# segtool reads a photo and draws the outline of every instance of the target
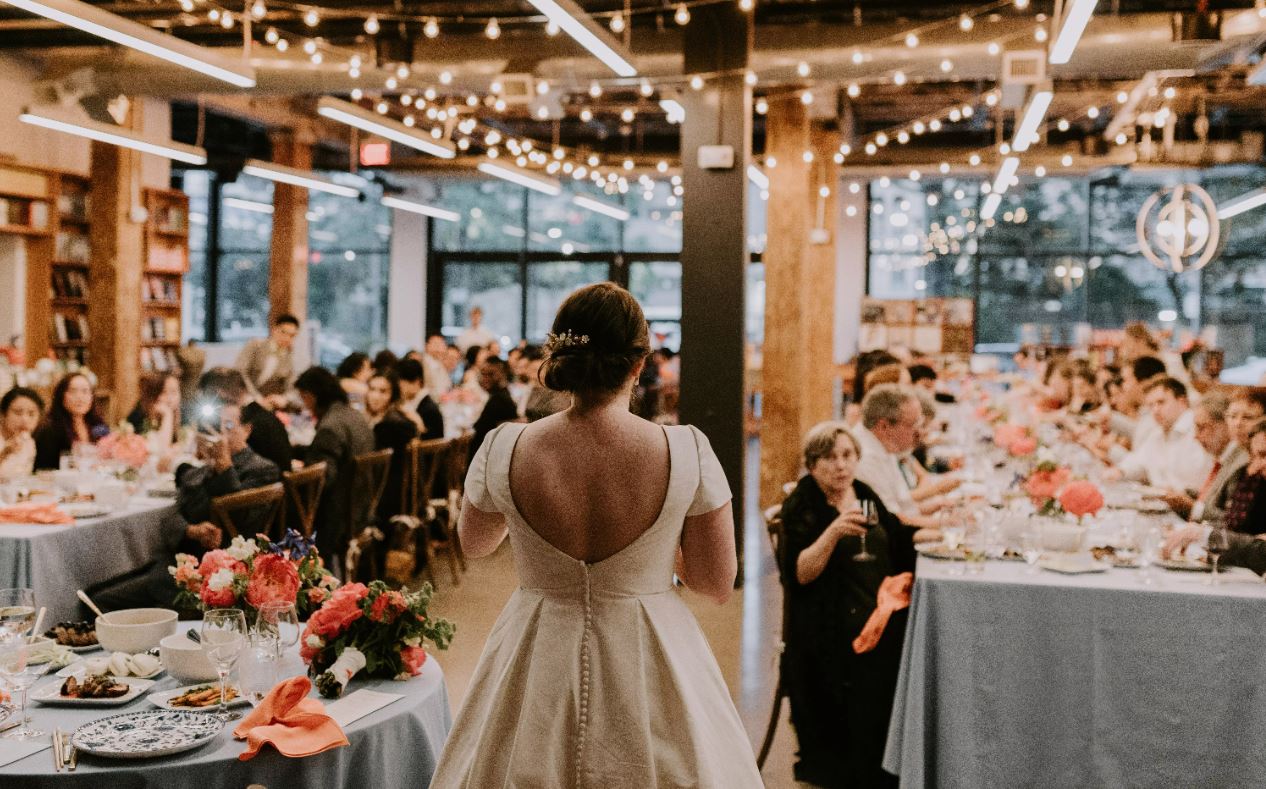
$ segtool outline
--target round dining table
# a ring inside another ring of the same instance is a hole
[[[91,787],[95,789],[130,789],[180,787],[203,789],[242,789],[255,784],[272,789],[295,787],[373,787],[377,789],[419,789],[428,786],[452,722],[443,670],[434,656],[428,657],[419,675],[404,681],[353,678],[343,695],[346,699],[362,689],[403,696],[343,727],[350,745],[301,758],[288,758],[267,744],[252,760],[239,761],[247,742],[233,738],[232,730],[240,721],[230,721],[215,739],[193,750],[166,757],[130,760],[100,758],[80,752],[76,771],[56,770],[50,735],[56,728],[68,733],[89,722],[121,713],[160,709],[146,698],[149,694],[178,688],[184,684],[165,674],[138,698],[120,707],[95,708],[31,705],[32,724],[47,733],[40,741],[45,748],[0,767],[0,787],[39,789],[46,787]],[[279,676],[295,676],[304,670],[294,651],[284,657]],[[0,739],[0,762],[19,744]],[[32,692],[61,679],[49,675],[36,685]],[[242,706],[236,708],[245,716],[251,708]]]

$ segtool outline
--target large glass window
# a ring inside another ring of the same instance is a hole
[[[528,266],[526,336],[530,342],[542,342],[550,330],[556,313],[563,300],[573,291],[581,287],[608,279],[609,265],[604,262],[553,261],[533,264]]]
[[[482,309],[486,328],[510,345],[522,339],[523,289],[520,267],[517,262],[499,261],[483,261],[473,262],[451,261],[443,266],[442,334],[454,339],[469,323],[468,316],[471,308],[477,306]]]
[[[210,171],[199,171],[180,172],[178,187],[184,191],[189,199],[189,243],[190,247],[189,266],[184,278],[182,293],[182,336],[188,339],[207,340],[207,291],[209,283],[210,269],[207,256],[212,175]]]
[[[216,314],[218,340],[235,342],[268,334],[270,257],[272,224],[273,182],[240,173],[235,181],[220,186],[218,249],[218,260],[214,262],[217,285]]]
[[[642,305],[651,331],[653,343],[676,351],[680,351],[681,291],[681,264],[677,261],[634,261],[629,266],[629,291]]]

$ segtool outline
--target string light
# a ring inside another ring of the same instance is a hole
[[[192,12],[194,8],[194,4],[192,0],[180,0],[180,6],[183,11],[187,13]]]
[[[1070,122],[1066,119],[1061,118],[1057,123],[1057,127],[1060,132],[1067,132],[1070,128]]]
[[[593,114],[591,110],[587,108],[581,109],[581,111],[579,116],[582,122],[588,123],[592,120]]]
[[[451,84],[453,77],[452,73],[446,69],[439,74],[439,80],[441,84],[446,86]]]
[[[316,9],[310,9],[306,10],[302,17],[305,25],[309,27],[316,27],[320,21],[320,17]]]
[[[691,15],[689,10],[685,4],[679,4],[676,9],[674,16],[674,20],[680,27],[690,23]]]
[[[814,155],[812,151],[805,150],[802,154],[802,161],[806,163],[812,163],[814,160]]]
[[[1088,109],[1086,113],[1088,118],[1093,119],[1091,120],[1097,119],[1100,115],[1100,111],[1097,106],[1093,106]]]
[[[630,123],[634,121],[635,115],[634,110],[630,108],[625,108],[621,114],[621,118],[624,123]]]
[[[989,56],[995,56],[999,55],[1001,51],[1001,45],[997,42],[989,42],[987,49]]]
[[[758,115],[765,115],[768,111],[768,104],[766,100],[762,98],[755,103],[755,110]]]
[[[402,80],[407,79],[410,74],[410,68],[405,64],[399,64],[396,69],[396,78]]]
[[[942,122],[938,119],[933,119],[929,122],[928,127],[931,132],[939,132],[942,127]]]
[[[814,100],[813,92],[806,90],[801,93],[800,96],[801,103],[807,106],[812,104]]]
[[[867,155],[871,156],[875,155],[878,149],[874,142],[867,142],[865,145],[864,150]]]
[[[738,6],[741,11],[748,12],[753,11],[755,4],[755,0],[739,0]]]
[[[745,83],[749,86],[754,86],[757,84],[758,80],[757,74],[753,71],[747,70],[744,77]]]
[[[962,117],[967,118],[971,118],[974,114],[974,107],[969,104],[962,106],[961,111]]]
[[[1124,104],[1128,101],[1129,95],[1126,91],[1122,90],[1117,93],[1116,98],[1117,103]]]
[[[852,150],[850,144],[845,143],[840,146],[840,153],[844,156],[848,156]]]
[[[310,61],[315,65],[320,65],[323,61],[323,57],[322,52],[318,51],[313,53],[310,57]]]
[[[591,83],[588,93],[593,98],[597,98],[601,96],[603,92],[601,85],[596,81]]]
[[[981,158],[979,154],[972,153],[969,158],[969,162],[970,166],[974,167],[979,166],[981,162]]]
[[[398,86],[398,80],[393,76],[386,78],[385,85],[388,90],[395,90]]]
[[[864,56],[861,50],[854,50],[851,57],[852,63],[855,65],[861,65],[864,61]]]
[[[1029,0],[1015,0],[1015,7],[1019,10],[1026,10],[1029,6]]]
[[[357,102],[363,99],[363,91],[359,88],[354,88],[350,94],[352,101]]]
[[[905,46],[912,49],[917,47],[919,43],[919,38],[915,33],[911,32],[905,36]]]
[[[1047,29],[1045,27],[1039,26],[1034,33],[1035,40],[1039,43],[1043,43],[1047,41],[1049,36]]]
[[[389,105],[384,101],[380,101],[376,104],[375,109],[378,113],[383,115],[387,114],[389,109]]]
[[[212,22],[218,22],[220,17],[220,10],[217,8],[212,8],[208,13],[208,19]]]
[[[883,147],[887,145],[889,141],[888,135],[884,132],[880,131],[876,136],[874,141],[879,147]]]
[[[365,20],[363,27],[366,33],[370,35],[376,35],[380,30],[380,24],[377,16],[372,14]]]
[[[975,24],[973,18],[969,15],[964,13],[959,17],[958,24],[960,30],[964,32],[969,32],[973,29]]]
[[[263,0],[255,0],[250,8],[250,13],[253,19],[259,20],[266,16],[267,10]]]
[[[944,73],[948,73],[953,70],[953,62],[948,59],[943,59],[940,64],[940,70]]]
[[[946,162],[941,162],[937,170],[942,174],[948,174],[950,171],[950,165]]]
[[[609,27],[612,32],[618,34],[622,33],[625,29],[625,21],[623,16],[620,12],[616,12],[609,21]]]
[[[903,130],[898,133],[897,138],[898,143],[903,145],[908,143],[910,139],[909,133]]]
[[[278,51],[283,53],[287,51],[289,47],[289,42],[284,38],[276,41],[275,46]]]
[[[896,71],[893,75],[893,84],[899,87],[905,85],[907,81],[907,75],[902,71]]]
[[[851,98],[856,98],[860,95],[861,89],[859,83],[853,82],[847,86],[847,95]]]
[[[1073,158],[1070,154],[1066,154],[1062,156],[1061,161],[1062,166],[1066,168],[1071,167],[1073,163]]]
[[[406,126],[411,127],[415,126],[416,122],[415,117],[411,114],[407,114],[402,121]]]
[[[491,17],[486,25],[484,33],[488,39],[495,40],[499,38],[501,34],[501,30],[496,18],[495,17]]]
[[[407,107],[412,104],[413,98],[410,94],[405,94],[400,96],[399,100],[401,104]]]
[[[702,77],[698,75],[691,76],[689,83],[691,88],[696,91],[701,90],[704,86],[704,81]]]
[[[926,129],[925,124],[921,121],[916,121],[912,126],[912,130],[915,135],[921,135],[925,133]]]
[[[432,39],[436,38],[439,34],[439,27],[437,19],[435,17],[431,17],[424,23],[423,32],[426,37]]]
[[[317,48],[316,40],[309,39],[304,42],[303,46],[303,50],[305,53],[310,55],[316,52]]]
[[[652,84],[647,80],[643,79],[640,84],[639,89],[639,93],[644,97],[650,97],[654,91]]]
[[[811,72],[810,66],[807,62],[801,61],[797,66],[797,73],[800,77],[805,78],[809,76]]]
[[[560,31],[558,24],[551,18],[547,23],[545,30],[548,37],[556,37]]]

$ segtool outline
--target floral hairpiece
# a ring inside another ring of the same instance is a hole
[[[569,329],[558,335],[551,333],[547,334],[544,350],[546,354],[553,354],[563,348],[587,345],[589,341],[588,335],[575,335]]]

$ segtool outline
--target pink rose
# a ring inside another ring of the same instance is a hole
[[[217,570],[227,568],[235,574],[246,574],[246,567],[244,563],[236,559],[225,550],[219,549],[207,552],[203,557],[198,569],[199,574],[205,579],[209,579]]]
[[[1067,484],[1059,495],[1059,502],[1065,511],[1079,518],[1088,515],[1096,514],[1104,505],[1105,501],[1102,493],[1097,486],[1087,480],[1077,480]]]
[[[327,590],[321,587],[312,587],[307,590],[308,600],[311,606],[319,605],[327,599],[329,594]]]
[[[368,615],[372,620],[383,623],[391,623],[407,608],[407,603],[403,595],[398,591],[388,591],[379,595],[371,605]]]
[[[314,632],[328,639],[335,638],[363,614],[360,603],[368,593],[368,589],[362,584],[357,583],[338,588],[317,612],[311,616],[309,623]]]
[[[261,608],[265,603],[274,602],[295,603],[299,586],[299,576],[293,562],[278,554],[266,554],[255,559],[245,595],[247,602],[255,608]]]
[[[1062,467],[1048,471],[1035,471],[1024,483],[1023,488],[1033,501],[1039,505],[1050,499],[1054,498],[1067,482],[1070,476],[1070,470]]]
[[[1014,443],[1028,436],[1028,430],[1020,425],[1008,423],[997,426],[994,431],[994,442],[996,446],[1009,450]]]
[[[1038,442],[1034,437],[1026,435],[1012,442],[1009,446],[1009,453],[1015,457],[1025,457],[1034,453],[1038,447]]]
[[[400,655],[405,667],[411,675],[416,675],[421,672],[422,667],[426,660],[427,656],[426,650],[421,647],[410,647],[406,646],[401,649]]]

